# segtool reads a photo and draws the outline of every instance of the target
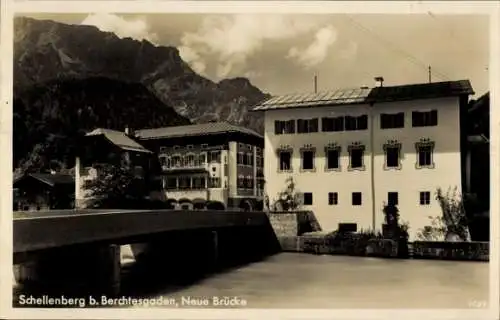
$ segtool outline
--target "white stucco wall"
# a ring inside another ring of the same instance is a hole
[[[413,239],[418,229],[429,223],[428,215],[441,215],[440,207],[434,197],[437,186],[441,186],[446,191],[448,187],[461,186],[459,135],[459,111],[458,98],[447,98],[378,104],[371,112],[369,106],[363,105],[277,110],[265,111],[265,166],[264,170],[266,182],[265,188],[272,204],[279,191],[284,190],[286,178],[293,176],[299,192],[313,192],[313,205],[302,207],[313,211],[324,230],[336,230],[339,223],[353,222],[358,224],[358,229],[373,228],[373,214],[372,205],[375,204],[375,228],[380,229],[383,222],[382,207],[388,192],[398,192],[401,219],[410,223],[410,235]],[[368,129],[360,131],[321,132],[321,117],[347,115],[355,116],[365,114],[369,115],[373,112],[373,134],[374,148],[370,144],[370,117],[368,121]],[[320,129],[318,133],[274,135],[274,120],[305,119],[318,117]],[[428,138],[435,141],[434,157],[435,169],[415,169],[416,156],[415,143],[421,138]],[[383,144],[389,139],[394,139],[402,143],[402,170],[384,170],[384,159]],[[438,109],[438,126],[434,127],[412,128],[411,123],[411,111],[426,111],[432,108]],[[347,149],[352,142],[360,142],[365,145],[364,171],[348,171],[349,157]],[[330,143],[336,143],[342,147],[341,156],[341,171],[325,172],[325,160],[324,147]],[[276,151],[281,145],[290,145],[294,150],[292,164],[294,173],[278,173],[278,160]],[[380,113],[391,113],[405,111],[405,129],[380,129]],[[300,150],[306,143],[316,147],[315,172],[300,172]],[[427,206],[419,206],[419,191],[431,191],[431,204]],[[362,192],[362,206],[353,206],[351,202],[352,192]],[[328,192],[338,192],[338,205],[328,205]],[[371,153],[374,149],[374,183],[375,187],[372,199],[371,178]]]

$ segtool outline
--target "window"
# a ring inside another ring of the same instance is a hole
[[[423,139],[415,145],[416,149],[417,158],[416,161],[416,168],[434,168],[433,156],[434,146],[434,142],[431,141],[427,139]]]
[[[201,144],[201,149],[207,149],[208,148],[208,144]]]
[[[253,154],[248,154],[250,153],[246,154],[247,160],[247,165],[252,166],[253,164]]]
[[[206,158],[205,154],[201,154],[198,156],[199,162],[200,165],[204,165],[206,162]]]
[[[194,148],[194,146],[192,145],[187,145],[187,149],[189,150]]]
[[[209,181],[209,188],[219,188],[221,187],[221,183],[220,178],[216,177],[211,177]]]
[[[192,167],[193,167],[195,163],[195,159],[194,155],[187,155],[186,158],[187,166]]]
[[[308,192],[304,193],[303,194],[303,204],[306,205],[312,205],[313,203],[313,197],[312,193]]]
[[[398,204],[398,192],[388,192],[388,205],[393,206],[397,206]]]
[[[253,189],[253,180],[252,176],[247,176],[246,179],[246,187],[249,189]]]
[[[430,192],[428,191],[423,191],[425,192],[420,192],[420,196],[419,199],[420,205],[429,205],[430,203]]]
[[[340,169],[340,154],[341,150],[340,147],[327,147],[325,148],[326,162],[326,170],[333,170]]]
[[[292,157],[292,153],[291,151],[287,151],[281,150],[283,151],[279,151],[279,171],[292,171],[291,162]]]
[[[180,146],[176,145],[174,147],[173,145],[173,150],[177,150],[180,149]]]
[[[329,117],[325,117],[323,118],[322,119],[322,131],[325,132],[336,132],[343,131],[344,129],[344,117],[335,117],[327,118]]]
[[[160,162],[161,167],[162,166],[166,166],[167,164],[167,157],[161,157],[159,158]]]
[[[160,153],[166,153],[167,152],[167,148],[165,147],[160,147]]]
[[[301,170],[313,170],[315,169],[314,162],[315,155],[315,151],[312,147],[312,149],[305,149],[301,150]]]
[[[318,118],[314,118],[312,119],[298,119],[297,122],[297,133],[313,133],[318,132]]]
[[[263,165],[262,157],[258,156],[257,158],[256,156],[256,166],[258,167],[262,167]]]
[[[362,193],[360,192],[353,192],[352,195],[352,205],[354,206],[358,206],[362,205]]]
[[[402,128],[404,128],[404,120],[405,120],[404,116],[404,112],[400,112],[402,113],[388,114],[382,114],[380,115],[380,119],[381,129]]]
[[[366,130],[367,128],[368,123],[368,119],[367,115],[362,115],[356,117],[350,116],[346,116],[345,119],[345,130],[348,131]]]
[[[194,177],[193,180],[193,187],[197,189],[201,189],[205,188],[205,178],[203,177]]]
[[[238,176],[237,184],[238,188],[244,188],[245,186],[245,177],[241,175],[242,176]]]
[[[438,115],[437,110],[432,110],[430,111],[424,112],[420,112],[416,111],[412,112],[412,126],[415,127],[437,126],[438,122]]]
[[[328,204],[331,205],[337,205],[338,203],[338,193],[336,192],[329,192],[328,195]]]
[[[352,145],[348,147],[349,157],[349,166],[348,170],[364,170],[364,151],[365,149],[363,145]]]
[[[238,152],[237,159],[237,164],[243,164],[244,160],[244,154],[242,152]]]
[[[175,167],[180,167],[181,165],[181,157],[179,156],[172,156],[171,161],[172,166]]]
[[[176,189],[177,187],[177,179],[175,178],[166,178],[165,185],[166,189]]]
[[[182,189],[186,189],[190,188],[191,184],[190,178],[188,177],[179,177],[179,188]]]
[[[401,144],[393,141],[389,141],[388,143],[384,144],[383,149],[385,154],[385,158],[384,169],[400,169],[401,167]]]
[[[276,120],[275,123],[275,133],[276,135],[285,134],[291,134],[295,133],[295,120],[290,120],[286,121]]]
[[[209,154],[209,162],[215,162],[220,163],[220,158],[221,154],[220,151],[211,151]]]

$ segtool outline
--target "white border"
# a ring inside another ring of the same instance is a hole
[[[251,2],[241,1],[98,1],[17,1],[1,0],[1,7],[1,105],[1,136],[0,144],[3,150],[12,150],[11,138],[12,126],[12,19],[13,13],[84,13],[102,11],[118,13],[227,13],[371,13],[399,14],[410,13],[457,14],[487,14],[491,16],[490,40],[490,50],[491,146],[491,228],[490,257],[490,301],[488,310],[455,310],[443,309],[421,310],[372,310],[368,309],[344,310],[300,309],[296,310],[262,309],[215,310],[203,309],[192,310],[180,309],[173,310],[129,309],[12,309],[12,295],[12,218],[11,213],[12,194],[11,190],[12,172],[12,157],[0,157],[0,167],[2,171],[2,191],[0,220],[2,228],[0,233],[2,261],[0,268],[1,279],[0,306],[1,316],[14,319],[29,318],[51,319],[58,318],[80,318],[84,319],[107,318],[147,318],[156,319],[175,318],[192,319],[199,318],[216,319],[227,318],[236,319],[261,318],[328,319],[336,318],[347,319],[405,319],[409,318],[422,319],[499,319],[499,270],[498,225],[500,169],[499,133],[500,117],[498,108],[494,107],[500,102],[497,97],[500,68],[498,60],[500,56],[500,14],[499,5],[494,1],[445,1],[437,2],[397,1],[393,2],[373,1],[366,2],[328,1],[255,1]]]

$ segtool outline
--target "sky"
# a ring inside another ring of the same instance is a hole
[[[131,37],[138,40],[146,39],[156,45],[179,47],[180,55],[198,73],[214,81],[241,76],[249,78],[251,82],[265,92],[275,95],[314,91],[314,75],[316,75],[318,91],[375,85],[374,76],[384,76],[384,86],[429,82],[429,66],[431,66],[431,81],[470,80],[477,97],[489,91],[489,21],[487,16],[475,15],[398,14],[360,14],[356,15],[336,14],[280,14],[243,14],[221,15],[193,14],[165,14],[119,15],[106,13],[88,14],[59,14],[23,14],[39,19],[48,19],[71,24],[93,25],[104,31],[112,31],[120,37]]]

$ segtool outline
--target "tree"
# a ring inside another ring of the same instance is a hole
[[[92,207],[105,208],[128,208],[138,206],[144,200],[147,193],[144,179],[137,177],[133,169],[126,165],[116,166],[118,165],[105,164],[98,167],[98,177],[94,179],[85,182],[84,187],[88,192],[88,196],[92,201]]]
[[[440,187],[438,188],[436,194],[436,199],[441,207],[442,215],[437,217],[428,216],[431,221],[431,226],[426,226],[420,230],[417,236],[420,240],[443,241],[441,240],[450,241],[458,240],[461,241],[469,241],[470,237],[468,227],[468,220],[465,211],[464,205],[465,199],[458,193],[458,189],[456,186],[453,190],[449,189],[445,195]]]
[[[385,224],[385,234],[388,238],[405,240],[409,237],[408,231],[409,227],[408,223],[400,223],[400,217],[399,210],[397,206],[393,204],[386,204],[383,209]]]
[[[301,194],[296,189],[296,185],[292,177],[288,177],[286,181],[286,185],[285,189],[278,194],[278,199],[274,202],[273,207],[273,211],[294,211],[299,209],[301,205]]]

